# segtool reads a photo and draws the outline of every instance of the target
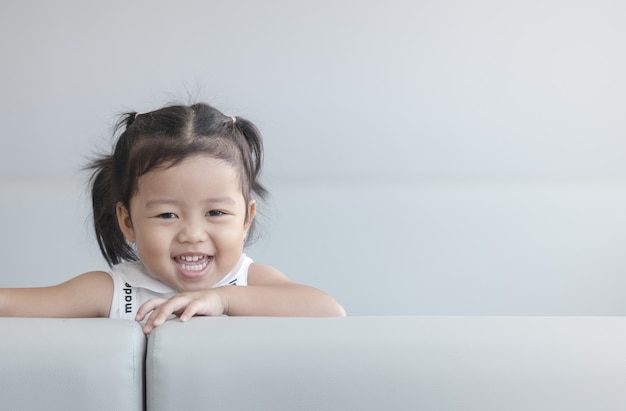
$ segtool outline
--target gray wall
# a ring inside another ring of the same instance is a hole
[[[333,293],[352,314],[470,314],[625,315],[626,212],[625,112],[626,104],[626,3],[618,1],[353,1],[72,1],[3,1],[0,16],[1,90],[0,211],[3,217],[0,286],[52,285],[84,271],[106,268],[91,235],[85,173],[79,170],[93,151],[108,147],[116,114],[128,110],[148,111],[166,103],[195,97],[212,103],[228,114],[245,116],[259,125],[266,138],[265,181],[273,194],[262,210],[263,236],[248,252],[254,259],[274,265],[293,278]]]

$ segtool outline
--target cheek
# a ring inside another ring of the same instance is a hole
[[[241,224],[238,223],[221,230],[219,237],[223,242],[228,243],[237,243],[243,240],[245,236],[245,230],[242,222]]]
[[[150,254],[161,251],[161,252],[168,246],[163,240],[163,234],[158,232],[153,231],[144,229],[136,231],[136,247],[139,254]]]

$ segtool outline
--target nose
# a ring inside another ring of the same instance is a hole
[[[209,237],[207,232],[203,226],[202,222],[194,221],[187,221],[182,224],[179,232],[177,238],[179,242],[184,243],[198,243],[207,241]]]

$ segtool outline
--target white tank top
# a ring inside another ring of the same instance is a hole
[[[114,289],[109,318],[134,320],[139,307],[147,301],[153,298],[170,298],[179,292],[150,276],[142,262],[128,262],[115,265],[110,273],[114,284]],[[212,288],[230,285],[247,286],[248,269],[253,260],[243,254],[238,262],[231,272],[230,272],[219,281]]]

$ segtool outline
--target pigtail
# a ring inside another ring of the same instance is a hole
[[[240,117],[232,117],[232,125],[236,132],[239,131],[246,144],[241,144],[243,161],[247,163],[245,168],[247,169],[250,188],[254,193],[262,199],[267,195],[267,190],[259,180],[263,161],[263,143],[262,136],[258,128],[251,122]],[[247,154],[244,149],[248,150]]]
[[[116,212],[117,201],[114,193],[113,174],[113,158],[109,155],[93,162],[89,168],[94,170],[91,181],[91,190],[93,214],[93,221],[96,238],[101,252],[108,264],[112,266],[125,260],[130,261],[137,260],[137,256],[120,229],[118,224]]]
[[[92,171],[90,183],[92,206],[92,215],[95,234],[101,253],[110,266],[126,261],[133,261],[138,260],[136,253],[126,239],[119,227],[116,212],[117,203],[121,200],[119,184],[115,169],[120,167],[116,162],[115,155],[105,155],[95,160],[85,168]],[[127,130],[136,120],[139,114],[134,112],[122,115],[114,128],[114,136],[121,130]],[[125,143],[123,132],[118,141],[116,148]]]
[[[124,132],[132,126],[140,117],[140,113],[136,112],[126,112],[119,117],[119,119],[115,125],[113,133],[115,135],[117,135]]]

